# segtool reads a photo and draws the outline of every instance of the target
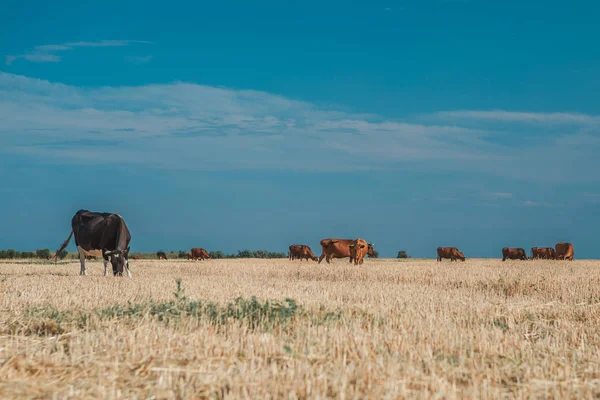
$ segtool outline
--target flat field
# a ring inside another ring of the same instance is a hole
[[[366,260],[363,266],[353,266],[339,259],[330,265],[296,261],[247,259],[243,260],[181,261],[131,260],[132,279],[103,276],[102,262],[88,262],[88,276],[80,277],[78,261],[61,264],[26,262],[0,263],[0,398],[153,398],[176,399],[205,398],[530,398],[598,398],[600,394],[600,261],[506,261],[483,259],[438,263],[434,260]]]

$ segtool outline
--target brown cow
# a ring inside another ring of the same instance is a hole
[[[88,260],[96,260],[97,258],[96,256],[92,255],[85,255],[85,259]]]
[[[131,258],[134,260],[139,260],[142,258],[139,256],[132,256]]]
[[[201,248],[192,248],[190,253],[188,253],[188,259],[196,260],[200,260],[209,259],[211,258],[207,251],[205,249]]]
[[[502,249],[502,253],[503,257],[502,261],[505,261],[506,259],[523,260],[527,260],[528,258],[524,249],[522,248],[508,248],[506,247]]]
[[[329,264],[330,260],[334,258],[343,258],[348,257],[351,264],[354,260],[354,255],[350,246],[355,241],[351,239],[327,238],[320,241],[322,248],[322,253],[319,259],[319,264],[324,257]],[[373,244],[367,243],[368,246],[367,253],[372,256],[374,253]]]
[[[350,248],[351,256],[354,261],[354,265],[359,265],[363,264],[364,256],[367,254],[373,254],[373,249],[372,245],[368,243],[363,239],[357,238],[351,243]]]
[[[556,253],[554,249],[550,247],[545,248],[539,247],[535,247],[531,249],[532,255],[531,259],[551,259],[549,260],[555,259],[555,255]]]
[[[299,259],[301,260],[304,259],[308,261],[310,259],[317,262],[318,258],[314,254],[309,246],[305,245],[292,245],[289,247],[290,253],[290,260]]]
[[[560,242],[556,244],[555,249],[555,258],[557,259],[561,259],[568,260],[572,261],[574,257],[574,248],[572,244],[567,242]]]
[[[302,245],[294,244],[289,246],[289,260],[293,260],[299,257],[296,256],[301,252],[302,248]]]
[[[443,258],[450,259],[451,261],[455,261],[459,258],[462,262],[463,261],[467,260],[463,253],[459,251],[456,247],[438,247],[437,250],[438,258],[437,256],[437,261],[441,262]]]
[[[350,264],[353,261],[351,252],[350,247],[354,240],[350,239],[328,238],[326,239],[322,239],[320,243],[322,247],[322,253],[318,261],[320,263],[324,257],[329,264],[332,258],[344,258],[348,257]]]

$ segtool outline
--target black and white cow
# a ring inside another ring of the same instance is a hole
[[[123,219],[120,215],[111,213],[97,213],[84,210],[80,210],[72,217],[72,229],[71,233],[56,254],[60,254],[63,249],[66,248],[72,236],[75,235],[75,243],[79,253],[81,266],[80,275],[86,275],[85,260],[87,256],[93,255],[102,256],[104,259],[104,275],[108,275],[108,263],[110,259],[114,275],[122,276],[125,270],[128,277],[132,277],[128,265],[129,243],[131,239],[130,233]]]

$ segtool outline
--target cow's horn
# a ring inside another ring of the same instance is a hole
[[[107,256],[108,256],[112,254],[114,252],[112,251],[107,251],[103,254]]]

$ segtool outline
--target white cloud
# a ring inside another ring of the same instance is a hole
[[[225,89],[180,82],[128,87],[81,88],[0,72],[0,151],[13,152],[49,159],[55,162],[138,164],[154,167],[215,170],[257,168],[329,171],[418,169],[424,171],[483,173],[527,180],[546,180],[557,183],[575,180],[597,181],[598,162],[591,155],[598,151],[597,134],[592,131],[557,137],[528,145],[500,146],[489,140],[491,136],[503,134],[483,129],[474,129],[458,125],[429,124],[387,120],[379,116],[340,111],[259,91]],[[510,198],[510,193],[495,193],[495,198]]]
[[[500,110],[483,111],[467,110],[462,110],[458,111],[447,111],[434,114],[437,117],[447,119],[480,120],[486,120],[504,122],[538,123],[547,124],[600,124],[600,116],[582,114],[580,113],[544,113],[522,112],[515,112]]]
[[[147,55],[149,56],[132,56],[126,57],[126,62],[134,64],[139,65],[147,63],[152,59],[152,55]]]
[[[151,42],[134,40],[101,40],[94,42],[71,42],[60,44],[41,45],[37,46],[23,54],[17,55],[7,55],[5,58],[6,65],[10,65],[15,61],[19,59],[24,59],[31,62],[59,62],[62,58],[53,53],[70,50],[79,47],[118,47],[127,46],[131,44],[151,44]]]
[[[522,201],[521,204],[522,205],[526,207],[549,207],[552,205],[547,203],[541,202],[536,202],[529,200],[525,200],[527,201]]]
[[[514,196],[513,195],[512,193],[492,192],[494,193],[488,193],[488,196],[498,199],[510,199]]]

